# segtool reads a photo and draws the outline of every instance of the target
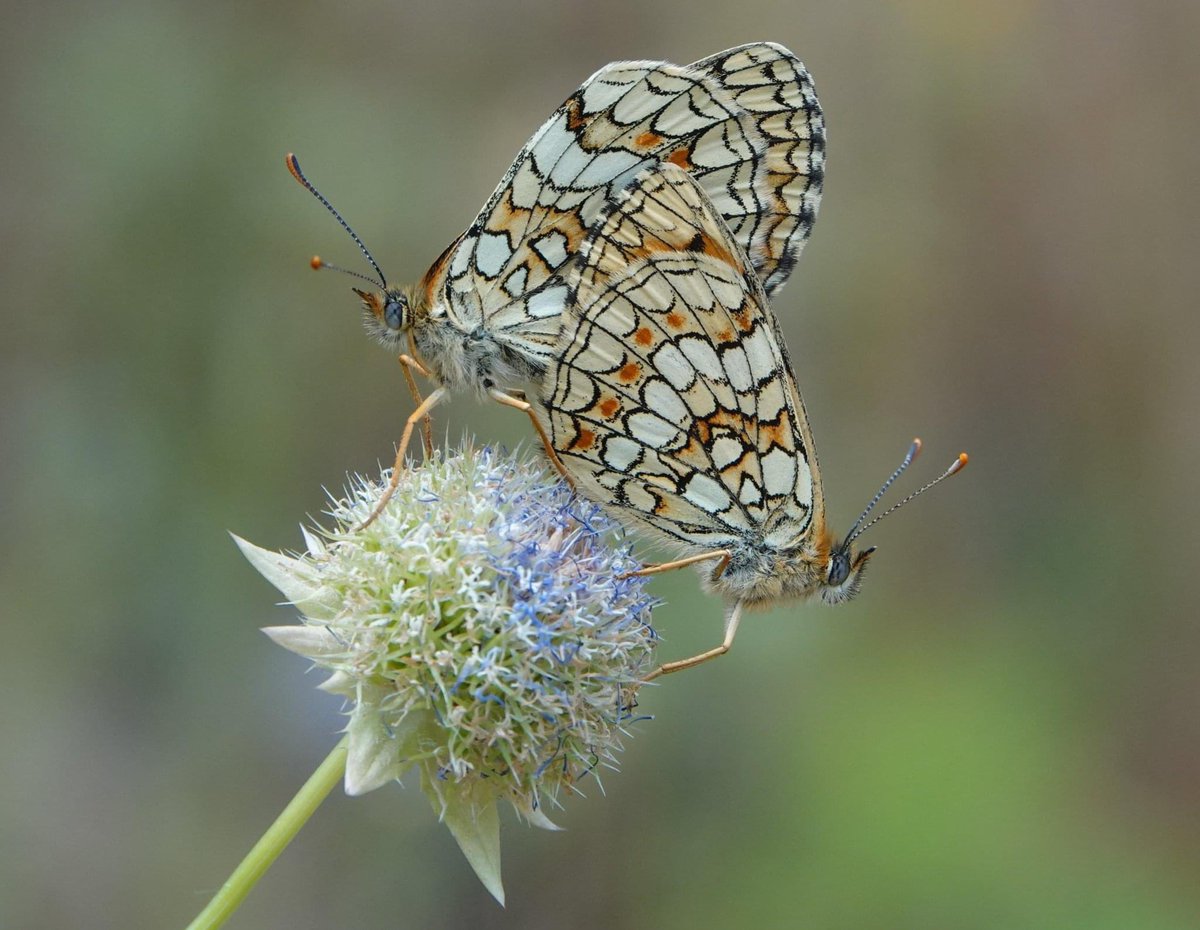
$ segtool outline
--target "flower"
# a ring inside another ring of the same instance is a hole
[[[379,516],[363,528],[387,487],[389,472],[378,482],[355,476],[344,498],[332,500],[333,529],[302,530],[308,552],[292,556],[265,550],[234,537],[249,561],[304,615],[301,625],[266,627],[267,636],[331,674],[319,687],[350,700],[345,792],[362,795],[417,766],[424,790],[488,890],[503,904],[496,801],[507,800],[529,823],[556,830],[544,807],[602,766],[613,768],[643,678],[652,670],[656,635],[648,623],[654,600],[646,593],[627,545],[606,542],[612,527],[596,505],[576,498],[564,482],[550,479],[537,466],[484,449],[464,448],[402,473],[395,492]]]

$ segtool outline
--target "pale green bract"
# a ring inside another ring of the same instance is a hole
[[[502,902],[497,801],[506,799],[529,823],[556,830],[544,808],[602,767],[613,768],[641,681],[654,667],[655,633],[648,623],[654,600],[644,592],[643,579],[624,576],[640,567],[624,544],[612,544],[612,526],[595,505],[581,500],[536,465],[486,449],[464,448],[406,472],[383,513],[367,527],[358,528],[377,505],[386,483],[355,478],[346,496],[331,503],[332,529],[302,530],[308,551],[293,556],[265,550],[235,537],[245,556],[303,615],[302,625],[265,628],[270,638],[331,674],[319,687],[350,701],[345,792],[363,794],[418,767],[423,789],[488,890]]]

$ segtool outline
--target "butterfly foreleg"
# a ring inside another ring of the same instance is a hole
[[[428,420],[428,412],[445,397],[447,392],[444,387],[439,387],[421,402],[407,420],[397,447],[397,451],[388,486],[377,505],[369,516],[357,529],[362,529],[369,525],[380,515],[398,486],[401,474],[406,468],[405,457],[415,424],[424,418]]]
[[[731,555],[730,550],[722,549],[691,556],[668,562],[643,567],[639,570],[625,574],[621,578],[636,577],[643,577],[675,570],[708,560],[718,560],[718,564],[714,568],[711,578],[714,582],[722,575],[730,561]]]
[[[650,681],[661,676],[696,666],[727,653],[732,646],[741,618],[743,606],[743,601],[738,601],[731,610],[726,620],[724,640],[721,644],[711,649],[686,659],[663,664],[647,676],[643,681]]]
[[[516,397],[493,387],[489,389],[489,394],[493,399],[502,404],[522,411],[529,417],[543,445],[547,455],[555,468],[571,488],[575,490],[575,483],[561,461],[551,442],[550,438],[535,412],[532,404],[520,397]]]
[[[413,375],[414,370],[423,376],[432,380],[432,376],[426,367],[412,355],[402,353],[398,358],[407,384],[416,406],[420,407],[423,402],[423,398]],[[432,455],[433,451],[431,417],[427,415],[423,418],[422,429],[423,451],[427,461]],[[410,348],[411,346],[411,332],[410,334]]]

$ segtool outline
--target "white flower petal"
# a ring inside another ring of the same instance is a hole
[[[502,906],[506,902],[501,877],[499,822],[495,793],[483,783],[446,784],[444,794],[439,794],[427,766],[422,766],[422,779],[425,792],[458,843],[462,852],[485,887]]]
[[[300,529],[308,551],[313,557],[320,557],[326,554],[326,548],[322,539],[301,524]]]
[[[534,809],[525,809],[513,804],[518,814],[533,826],[550,831],[563,831],[565,828],[560,827],[548,818],[540,808]]]
[[[294,599],[290,602],[308,619],[320,623],[332,621],[336,619],[343,605],[343,599],[337,592],[328,587],[318,587],[312,596],[298,599]]]
[[[352,796],[362,795],[396,779],[400,773],[400,743],[389,736],[377,710],[361,705],[356,706],[348,731],[350,738],[344,785],[346,794]]]
[[[431,714],[411,713],[390,730],[373,704],[363,701],[356,706],[347,729],[350,739],[345,779],[345,792],[351,796],[362,795],[398,778],[410,764],[409,760],[416,754],[418,738],[423,725],[434,722]]]
[[[313,659],[344,653],[345,648],[327,628],[313,625],[288,625],[261,628],[263,632],[277,644],[300,655]]]
[[[291,602],[297,602],[312,598],[319,588],[306,566],[298,560],[292,559],[279,553],[263,549],[231,533],[232,537],[252,566]]]
[[[316,687],[328,693],[339,694],[351,698],[355,698],[357,694],[357,679],[346,671],[338,670]]]

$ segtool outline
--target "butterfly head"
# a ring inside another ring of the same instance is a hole
[[[849,600],[857,594],[862,581],[866,564],[876,549],[872,546],[855,553],[848,540],[835,548],[830,554],[826,567],[825,575],[820,587],[820,592],[824,601],[829,604],[839,604]]]
[[[371,291],[352,288],[362,301],[364,309],[364,325],[368,332],[380,342],[391,349],[403,345],[406,334],[412,323],[411,304],[409,298],[401,289],[387,288]]]

